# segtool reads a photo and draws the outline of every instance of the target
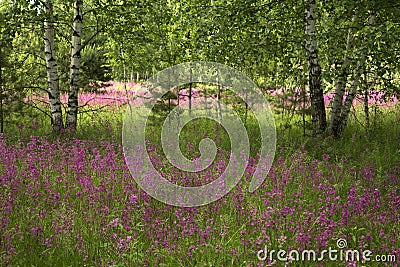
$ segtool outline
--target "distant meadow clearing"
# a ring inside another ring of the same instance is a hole
[[[0,136],[0,263],[5,266],[284,266],[400,266],[400,101],[394,96],[371,94],[367,102],[370,108],[369,127],[365,128],[364,99],[360,96],[355,102],[347,130],[341,140],[314,138],[307,136],[309,116],[301,100],[309,97],[296,88],[289,96],[284,89],[266,93],[274,113],[277,132],[277,147],[274,162],[262,186],[252,193],[248,193],[248,186],[258,161],[259,133],[257,123],[245,107],[224,91],[222,99],[237,110],[241,117],[245,116],[250,142],[250,156],[244,176],[239,183],[228,195],[206,206],[187,208],[169,206],[150,197],[136,184],[125,164],[121,139],[122,124],[128,101],[137,96],[143,97],[137,85],[112,82],[93,92],[81,92],[79,102],[82,106],[76,136],[71,136],[67,133],[59,138],[52,137],[49,119],[41,114],[20,121],[5,134]],[[198,144],[206,135],[218,145],[217,155],[211,167],[197,173],[184,173],[170,166],[162,151],[159,137],[163,119],[178,100],[178,96],[163,100],[150,120],[147,149],[153,164],[162,175],[171,181],[185,185],[206,184],[216,179],[225,169],[229,161],[230,138],[217,123],[201,120],[188,124],[179,141],[183,154],[190,158],[198,157]],[[277,255],[278,250],[299,252],[300,258],[280,260]],[[344,254],[347,249],[358,251],[360,257],[347,260],[339,255],[340,249]],[[193,87],[192,99],[204,98],[204,86]],[[335,261],[321,252],[329,248],[339,251]],[[304,250],[314,250],[317,257],[300,260]],[[47,101],[42,96],[32,95],[24,101]],[[365,250],[371,250],[370,261],[361,258]],[[187,88],[180,91],[180,101],[188,97]],[[208,97],[215,98],[217,93],[210,88]],[[338,240],[347,242],[345,248],[338,247]],[[325,95],[325,100],[328,105],[333,95]]]

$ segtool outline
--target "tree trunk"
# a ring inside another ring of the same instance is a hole
[[[369,85],[368,78],[366,73],[364,73],[364,83],[365,87],[364,92],[364,105],[365,123],[366,133],[368,137],[370,125],[369,106],[368,100],[369,90]]]
[[[2,70],[2,66],[0,66],[0,133],[4,133],[4,121],[3,104],[3,83]]]
[[[363,67],[364,57],[363,55],[362,59],[357,62],[357,64],[354,77],[352,83],[351,82],[349,93],[347,97],[343,106],[340,118],[340,123],[338,129],[337,127],[337,132],[338,136],[341,136],[347,124],[348,116],[350,112],[353,101],[357,92],[357,88],[361,77],[361,71]]]
[[[190,75],[189,92],[189,116],[193,115],[192,114],[192,88],[193,84],[192,80],[193,76],[192,71],[192,67],[190,63]]]
[[[221,101],[221,96],[220,91],[221,93],[221,88],[219,82],[219,76],[218,65],[216,68],[216,76],[217,94],[217,104],[216,109],[218,121],[220,124],[222,120],[222,113],[220,101]],[[215,58],[215,62],[217,62],[216,57]]]
[[[310,92],[312,111],[312,117],[313,131],[315,135],[323,133],[326,129],[327,122],[326,121],[326,115],[324,102],[323,91],[321,87],[320,74],[321,76],[321,68],[319,63],[316,38],[315,37],[315,33],[316,27],[315,25],[316,0],[307,0],[306,8],[305,13],[305,48],[308,55],[309,75],[309,82]]]
[[[77,126],[78,102],[79,80],[80,73],[81,53],[82,20],[83,22],[82,13],[82,0],[76,0],[74,3],[74,17],[73,26],[72,45],[71,54],[70,77],[70,85],[68,99],[68,111],[67,115],[66,124],[67,128],[72,131],[75,131]]]
[[[343,99],[347,82],[348,69],[349,65],[349,61],[348,54],[351,49],[354,38],[352,33],[351,28],[349,28],[347,38],[345,55],[343,60],[335,91],[332,106],[329,117],[329,133],[332,135],[337,135],[338,129],[341,123],[341,114]],[[353,24],[357,18],[357,11],[353,16],[352,20]]]
[[[364,53],[363,53],[357,62],[354,72],[353,80],[352,81],[349,92],[348,96],[347,96],[344,104],[341,108],[341,114],[340,114],[338,127],[334,130],[334,134],[336,137],[340,137],[342,135],[347,124],[348,118],[354,98],[357,92],[357,88],[364,68],[365,57],[366,57]],[[374,24],[375,17],[375,13],[373,11],[368,20],[368,25],[371,26]]]
[[[47,73],[48,89],[48,94],[50,103],[51,119],[52,128],[54,133],[59,134],[64,125],[63,124],[63,120],[61,104],[60,98],[59,83],[59,77],[57,71],[56,55],[55,46],[54,36],[53,9],[53,0],[46,0],[44,3],[44,9],[46,16],[44,23],[44,40],[45,56]]]

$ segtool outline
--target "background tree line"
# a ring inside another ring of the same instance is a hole
[[[384,90],[388,95],[399,92],[400,32],[400,4],[395,1],[365,1],[267,0],[263,1],[245,0],[193,0],[189,1],[161,0],[156,1],[140,0],[66,0],[2,0],[0,4],[0,27],[1,33],[0,60],[0,111],[1,133],[5,124],[18,120],[18,114],[37,109],[45,113],[51,121],[54,133],[58,133],[65,128],[75,131],[77,122],[79,88],[91,90],[88,83],[108,80],[131,81],[142,80],[164,68],[187,61],[216,61],[233,67],[243,72],[264,88],[276,89],[281,87],[300,86],[309,90],[311,105],[312,129],[314,134],[326,133],[339,137],[343,132],[356,93],[368,95],[371,89]],[[50,102],[47,110],[32,103],[26,103],[22,99],[33,92],[42,92],[48,94]],[[330,107],[325,107],[322,93],[334,90],[334,98]],[[60,93],[68,93],[68,105],[63,108],[60,101]]]

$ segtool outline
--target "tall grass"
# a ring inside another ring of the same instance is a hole
[[[257,252],[266,248],[270,250],[314,250],[318,253],[329,247],[336,250],[339,237],[347,240],[347,248],[361,251],[370,250],[375,254],[396,256],[397,262],[363,262],[329,261],[327,255],[323,261],[288,261],[286,266],[398,266],[400,255],[399,220],[400,199],[399,195],[400,151],[399,107],[395,106],[383,111],[373,130],[366,133],[360,120],[351,119],[342,139],[338,140],[303,137],[301,126],[294,125],[285,129],[278,127],[278,146],[274,163],[263,185],[252,194],[247,189],[257,162],[258,130],[255,122],[249,119],[247,125],[252,145],[252,153],[243,179],[228,195],[210,205],[194,208],[183,208],[168,206],[150,197],[136,185],[124,162],[120,137],[124,107],[114,106],[98,113],[82,113],[77,136],[52,137],[46,119],[32,122],[25,118],[18,127],[8,127],[8,133],[0,137],[0,215],[0,262],[7,266],[283,266],[285,262],[267,259],[263,261],[257,258]],[[213,180],[226,166],[230,144],[224,131],[210,121],[198,120],[186,126],[180,140],[181,148],[187,156],[196,156],[198,143],[204,134],[214,138],[221,147],[215,163],[208,169],[191,177],[201,182]],[[165,167],[165,160],[162,154],[153,156],[153,162],[164,175],[172,179],[188,179],[185,175]],[[149,135],[151,151],[161,151],[158,133],[160,127],[155,124]],[[277,125],[283,124],[282,117],[276,116]]]

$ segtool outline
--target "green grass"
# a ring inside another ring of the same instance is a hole
[[[20,118],[20,125],[7,125],[5,139],[13,154],[16,173],[0,190],[1,200],[14,208],[7,214],[3,205],[2,216],[11,220],[2,231],[0,261],[11,266],[255,266],[262,262],[257,259],[255,250],[265,248],[279,250],[292,248],[323,249],[329,247],[336,248],[336,239],[345,237],[351,249],[369,248],[376,254],[393,254],[399,243],[398,203],[395,198],[400,186],[393,182],[400,171],[400,135],[399,106],[391,108],[380,108],[374,123],[368,131],[363,127],[362,112],[358,111],[351,117],[343,137],[339,139],[304,136],[300,123],[285,129],[285,117],[276,115],[277,135],[277,148],[274,164],[263,185],[254,194],[246,191],[250,178],[248,174],[226,197],[209,205],[193,209],[187,209],[172,207],[150,198],[139,189],[130,176],[123,161],[120,146],[124,109],[109,109],[96,113],[82,113],[79,117],[79,127],[75,137],[67,134],[60,138],[51,135],[48,117],[39,119],[34,124],[27,118]],[[197,120],[184,127],[180,142],[182,153],[189,157],[198,156],[197,146],[202,138],[219,136],[217,144],[227,151],[231,145],[225,132],[216,123],[205,120]],[[251,139],[251,156],[255,156],[260,145],[259,132],[256,121],[250,116],[246,125]],[[159,124],[155,123],[147,136],[155,146],[159,145]],[[92,185],[86,189],[79,181],[80,177],[90,177]],[[323,261],[322,266],[347,266],[344,262]],[[58,148],[52,156],[44,149],[54,143]],[[289,264],[289,266],[303,266],[318,265],[308,261]],[[129,236],[133,239],[122,249],[117,246]],[[360,263],[356,266],[382,266],[381,263]],[[40,227],[42,234],[33,235],[31,227]],[[308,234],[309,242],[302,245],[300,236]],[[39,143],[32,142],[32,135],[43,137]],[[107,225],[116,218],[120,218],[115,227]],[[56,226],[61,225],[64,231],[57,234]],[[344,211],[350,218],[342,223]],[[127,205],[133,194],[138,199]],[[300,121],[301,117],[295,114],[292,121]],[[283,262],[277,262],[275,266],[283,266]],[[76,138],[87,143],[76,143]],[[50,238],[51,244],[46,244],[46,238]],[[380,196],[375,196],[375,189],[379,191]],[[31,169],[40,172],[32,175]],[[3,169],[12,169],[10,164]],[[369,201],[364,205],[364,196]],[[55,201],[58,192],[60,199]],[[48,161],[40,159],[49,157]]]

